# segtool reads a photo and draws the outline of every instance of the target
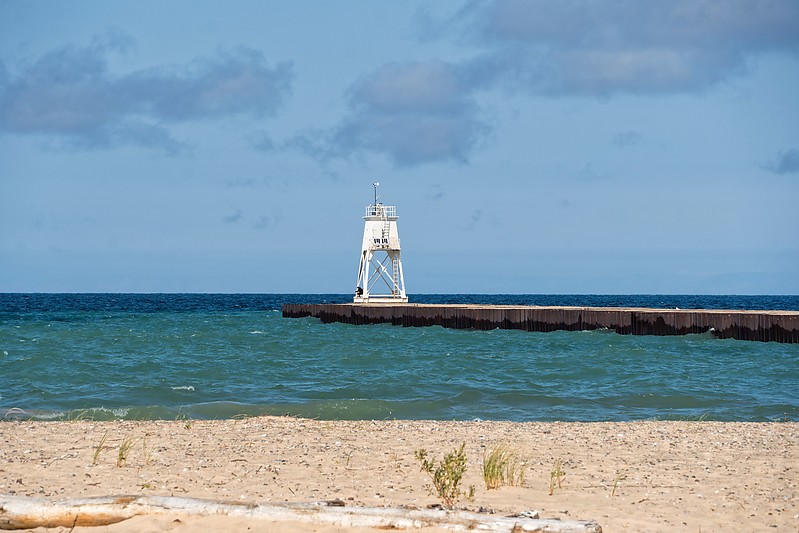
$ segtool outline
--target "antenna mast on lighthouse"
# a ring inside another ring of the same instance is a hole
[[[400,241],[398,236],[396,206],[387,206],[378,202],[377,188],[380,182],[374,182],[374,203],[366,207],[365,222],[357,285],[353,303],[403,303],[408,301],[405,291],[401,259]]]

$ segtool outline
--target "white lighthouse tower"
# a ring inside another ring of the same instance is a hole
[[[378,202],[377,188],[380,184],[376,181],[373,185],[375,193],[374,203],[366,207],[365,222],[357,285],[354,303],[403,303],[408,301],[405,291],[401,259],[400,241],[398,236],[396,206],[388,206]]]

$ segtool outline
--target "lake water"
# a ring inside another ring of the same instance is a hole
[[[350,302],[351,295],[45,294],[0,294],[0,417],[48,419],[133,419],[224,418],[256,414],[290,415],[329,419],[475,419],[528,421],[589,421],[651,419],[763,421],[768,420],[799,420],[799,345],[716,339],[707,334],[676,337],[625,336],[605,331],[533,333],[507,330],[478,331],[369,325],[324,324],[313,318],[283,319],[280,310],[283,303]],[[413,302],[750,309],[799,309],[798,296],[762,296],[410,295]]]

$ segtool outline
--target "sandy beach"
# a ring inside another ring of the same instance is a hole
[[[174,496],[256,504],[337,500],[349,507],[425,508],[441,502],[431,491],[430,478],[422,471],[414,453],[422,447],[438,459],[464,442],[467,464],[464,486],[475,485],[474,500],[461,499],[456,507],[501,516],[535,509],[542,518],[596,521],[604,531],[799,531],[799,423],[656,422],[546,423],[410,421],[323,421],[278,417],[257,417],[235,420],[0,422],[0,495],[58,499],[129,495]],[[75,527],[73,531],[197,531],[202,530],[351,531],[361,529],[235,518],[176,515],[140,516],[109,526]],[[483,454],[503,443],[526,460],[523,485],[486,490],[482,474]],[[561,463],[561,485],[550,494],[551,472]],[[120,450],[128,447],[125,460],[120,460]]]

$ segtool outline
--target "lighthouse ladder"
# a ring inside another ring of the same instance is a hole
[[[382,232],[382,237],[381,246],[388,248],[391,224],[389,220],[385,220],[383,225]]]
[[[399,294],[399,261],[395,256],[392,260],[392,267],[393,281],[392,294]]]

